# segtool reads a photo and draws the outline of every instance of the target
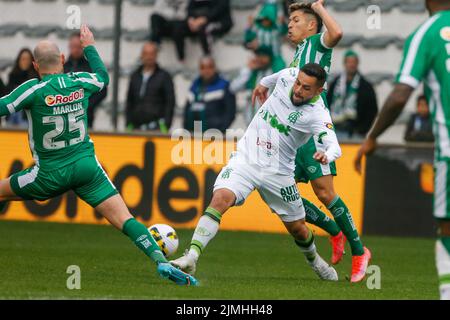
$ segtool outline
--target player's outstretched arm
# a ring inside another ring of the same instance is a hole
[[[358,153],[354,161],[354,167],[357,172],[361,173],[361,162],[363,156],[371,154],[376,149],[376,139],[389,127],[394,123],[401,113],[414,90],[411,86],[399,83],[395,85],[394,89],[388,97],[380,112],[366,138],[358,152]]]
[[[252,96],[252,106],[254,106],[257,98],[262,105],[267,99],[269,90],[274,88],[282,71],[284,71],[283,70],[273,74],[262,78],[260,82],[253,91]]]
[[[102,83],[106,86],[109,84],[109,76],[106,68],[97,51],[94,46],[95,42],[93,34],[87,25],[83,24],[80,29],[80,38],[81,44],[84,50],[85,55],[92,70],[96,75],[98,81]]]
[[[343,34],[343,30],[338,23],[329,13],[324,6],[324,0],[318,0],[312,4],[312,9],[322,18],[323,22],[327,29],[324,33],[323,38],[324,43],[328,48],[332,48],[336,46],[342,38]]]
[[[8,115],[19,111],[31,105],[34,98],[34,90],[28,90],[31,89],[39,82],[37,79],[32,79],[25,82],[12,91],[11,93],[5,96],[0,98],[0,117]]]

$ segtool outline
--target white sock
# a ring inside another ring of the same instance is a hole
[[[208,216],[203,215],[200,219],[195,230],[191,243],[189,254],[197,261],[199,257],[202,252],[203,252],[210,240],[214,238],[217,233],[219,229],[219,223]]]
[[[450,255],[449,253],[440,240],[436,240],[436,264],[440,281],[440,292],[441,300],[450,300]]]
[[[306,247],[302,247],[298,242],[296,242],[300,250],[305,256],[308,261],[309,262],[313,263],[316,259],[317,255],[317,251],[314,241],[310,246]]]

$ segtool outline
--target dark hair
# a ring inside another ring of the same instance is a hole
[[[289,15],[296,11],[300,11],[306,14],[313,15],[317,23],[317,33],[321,32],[323,26],[323,22],[321,17],[312,9],[311,3],[299,3],[295,2],[289,6]]]
[[[69,39],[71,39],[75,37],[80,38],[80,31],[75,31],[71,33],[69,37]]]
[[[34,61],[34,57],[32,51],[28,48],[22,48],[19,52],[16,58],[15,63],[11,72],[13,74],[18,74],[24,71],[20,69],[19,65],[19,61],[21,57],[24,53],[28,53],[31,57],[31,60]],[[25,71],[29,72],[30,75],[34,75],[35,73],[34,68],[32,64],[31,63],[27,71],[26,69]]]
[[[313,63],[309,63],[305,65],[299,70],[309,76],[314,77],[316,78],[319,85],[321,88],[325,83],[327,75],[326,72],[323,67],[322,68],[319,64]]]
[[[422,101],[420,100],[424,100],[427,101],[426,96],[423,94],[419,95],[417,98],[417,102]]]

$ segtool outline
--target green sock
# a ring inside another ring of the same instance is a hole
[[[315,259],[317,255],[317,251],[314,242],[314,236],[310,229],[309,234],[306,240],[299,240],[295,239],[296,244],[304,254],[307,260],[311,262]]]
[[[443,236],[439,238],[439,241],[440,239],[443,245],[446,249],[450,256],[450,236]]]
[[[334,219],[347,238],[351,248],[352,254],[359,256],[365,253],[364,252],[363,245],[361,241],[355,226],[351,215],[347,207],[340,197],[336,195],[336,197],[331,203],[328,207],[334,218]]]
[[[314,225],[319,227],[324,230],[332,236],[338,235],[341,230],[334,220],[331,219],[315,205],[303,197],[302,200],[305,208],[306,216],[306,222]]]
[[[135,219],[131,218],[125,222],[123,226],[122,232],[130,238],[133,243],[149,257],[157,264],[162,263],[166,263],[168,262],[157,243],[150,234],[147,228],[142,224]]]

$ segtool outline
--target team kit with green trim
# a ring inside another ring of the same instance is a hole
[[[450,10],[439,12],[433,15],[407,38],[404,48],[404,53],[400,69],[396,78],[396,83],[404,84],[417,89],[420,83],[424,82],[424,89],[430,109],[435,139],[434,180],[434,196],[433,207],[434,217],[439,220],[450,220],[450,94]],[[439,275],[441,298],[450,299],[450,236],[439,236],[436,245],[436,263]]]

